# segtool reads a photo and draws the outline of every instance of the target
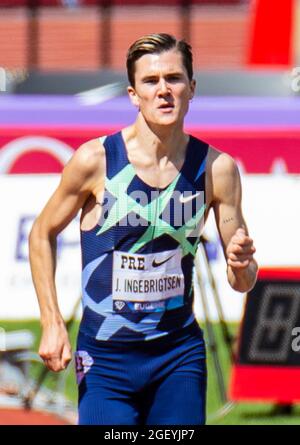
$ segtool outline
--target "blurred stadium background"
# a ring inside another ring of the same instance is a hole
[[[32,222],[58,183],[61,170],[76,148],[84,141],[119,129],[133,121],[135,114],[126,96],[125,60],[127,48],[137,38],[146,33],[167,32],[190,42],[193,48],[197,93],[186,119],[186,130],[235,157],[242,175],[244,212],[257,248],[257,259],[261,268],[259,283],[249,297],[232,291],[226,282],[225,265],[213,220],[209,219],[206,229],[206,249],[200,252],[195,279],[196,298],[195,310],[207,338],[209,375],[208,398],[208,424],[299,424],[300,378],[300,265],[300,243],[299,226],[300,202],[300,0],[185,0],[145,1],[131,0],[0,0],[0,196],[2,213],[0,236],[1,249],[0,264],[0,424],[56,424],[76,422],[76,384],[72,366],[60,375],[45,373],[37,355],[40,334],[38,306],[30,276],[27,241]],[[80,294],[80,262],[78,218],[59,236],[57,279],[59,300],[74,345],[80,314],[76,304]]]

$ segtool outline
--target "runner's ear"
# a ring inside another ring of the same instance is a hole
[[[128,86],[127,89],[128,94],[131,101],[134,106],[139,107],[139,99],[134,88],[132,86]]]
[[[194,96],[196,87],[196,80],[194,79],[192,79],[190,83],[190,87],[191,91],[190,96],[190,100],[192,100]]]

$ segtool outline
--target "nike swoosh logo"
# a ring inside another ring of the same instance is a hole
[[[181,196],[180,194],[179,201],[184,204],[194,199],[198,196],[199,196],[201,192],[197,192],[196,194],[192,195],[191,195],[184,197],[182,193]]]
[[[158,263],[155,259],[153,260],[152,265],[154,267],[158,267],[160,266],[169,260],[173,257],[174,257],[175,254],[166,259]]]

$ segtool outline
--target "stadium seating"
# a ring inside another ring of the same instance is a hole
[[[39,6],[41,7],[46,6],[84,6],[107,5],[109,4],[113,6],[116,5],[149,5],[157,4],[162,5],[161,0],[0,0],[0,7]],[[163,5],[180,5],[189,3],[201,5],[202,4],[235,4],[242,3],[244,0],[185,0],[184,2],[181,0],[164,0]]]
[[[191,8],[189,29],[184,28],[181,8],[173,5],[183,3],[178,0],[169,0],[161,6],[158,14],[156,5],[149,6],[147,1],[139,3],[140,7],[133,6],[134,1],[123,1],[115,0],[109,14],[109,20],[103,29],[103,10],[95,6],[96,0],[85,1],[90,7],[69,8],[47,7],[62,4],[61,0],[41,0],[36,2],[43,5],[35,16],[36,30],[33,41],[29,34],[29,23],[32,19],[26,8],[2,8],[0,15],[0,65],[10,69],[27,68],[34,45],[36,49],[36,63],[31,68],[45,70],[92,70],[107,67],[117,70],[122,70],[127,49],[130,44],[141,35],[152,32],[168,32],[180,38],[188,36],[194,50],[194,69],[244,68],[249,21],[249,11],[247,7],[230,4],[221,9],[206,1],[200,6],[193,0]],[[25,4],[25,1],[17,0],[18,5]],[[0,0],[0,6],[5,4],[5,0]]]

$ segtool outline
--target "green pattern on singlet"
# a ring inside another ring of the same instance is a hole
[[[181,245],[184,256],[190,253],[195,256],[198,244],[198,237],[194,238],[196,242],[193,244],[186,238],[192,233],[204,214],[206,204],[203,204],[196,214],[183,225],[177,229],[159,217],[168,204],[178,181],[180,177],[180,172],[166,189],[164,190],[148,204],[144,206],[127,194],[127,190],[130,183],[136,174],[132,165],[128,164],[117,174],[111,179],[106,177],[105,182],[105,186],[109,193],[116,198],[116,202],[112,206],[106,218],[104,223],[96,235],[100,235],[114,226],[130,213],[134,212],[150,224],[144,234],[134,243],[129,252],[134,253],[152,240],[166,234],[170,236],[174,239]]]

